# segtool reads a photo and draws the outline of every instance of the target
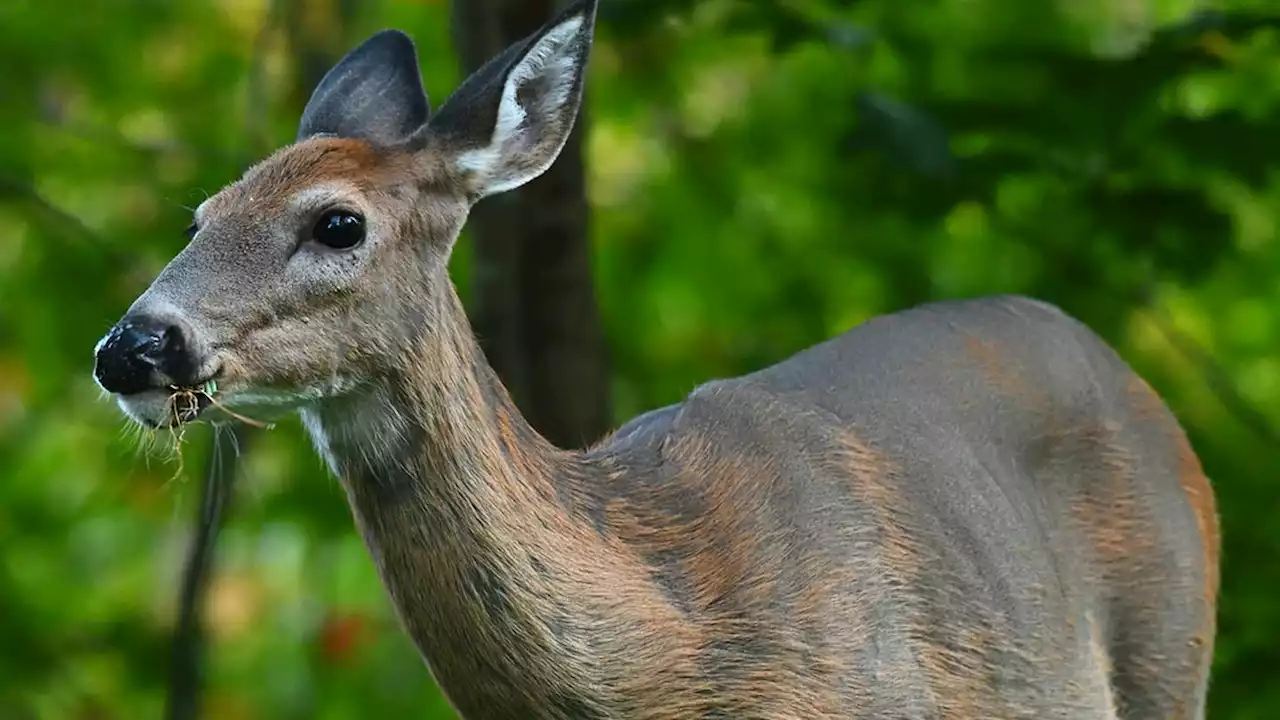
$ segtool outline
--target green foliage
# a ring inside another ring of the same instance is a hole
[[[597,283],[614,358],[617,419],[678,399],[699,382],[760,367],[881,312],[936,298],[1020,291],[1056,302],[1100,331],[1160,390],[1184,422],[1218,490],[1225,531],[1224,586],[1211,718],[1264,718],[1279,706],[1280,606],[1273,602],[1280,534],[1271,523],[1280,472],[1280,238],[1277,233],[1280,81],[1280,32],[1243,2],[1191,17],[1189,2],[1029,3],[1012,0],[846,1],[617,0],[607,5],[591,78],[589,153]],[[425,78],[437,105],[457,79],[445,2],[389,0],[360,6],[355,23],[325,23],[334,3],[243,0],[67,4],[13,0],[0,4],[0,61],[9,71],[0,94],[0,465],[0,716],[155,718],[162,705],[176,586],[208,438],[192,432],[180,477],[160,451],[142,454],[90,380],[91,348],[181,243],[188,210],[271,148],[289,141],[303,100],[285,19],[306,17],[334,55],[378,26],[401,26],[419,39]],[[209,717],[448,717],[446,707],[394,618],[334,481],[326,475],[294,422],[257,438],[247,454],[207,605]],[[466,289],[466,262],[454,269]]]

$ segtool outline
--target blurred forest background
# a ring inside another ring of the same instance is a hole
[[[678,400],[699,382],[759,368],[876,314],[938,299],[1016,291],[1057,303],[1102,334],[1165,396],[1187,428],[1218,491],[1225,532],[1224,586],[1210,718],[1276,718],[1280,702],[1280,238],[1280,22],[1274,2],[1157,0],[604,0],[581,130],[555,171],[522,190],[480,206],[453,269],[492,359],[535,424],[561,444],[582,444],[640,411]],[[170,717],[191,717],[193,680],[202,672],[204,718],[451,717],[420,660],[398,628],[336,484],[323,469],[295,421],[214,443],[207,427],[187,433],[180,467],[163,435],[145,452],[91,381],[92,346],[181,245],[190,209],[292,135],[313,83],[344,52],[373,30],[395,25],[416,37],[429,92],[438,106],[466,70],[549,17],[552,0],[154,0],[0,1],[0,630],[0,718],[161,718],[172,681],[179,684]],[[216,538],[198,533],[219,515],[227,520]],[[195,604],[179,622],[183,582]]]

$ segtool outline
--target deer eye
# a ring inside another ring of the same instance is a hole
[[[331,210],[322,214],[312,229],[311,239],[324,246],[336,249],[347,249],[352,248],[359,244],[365,239],[366,233],[364,218],[357,214],[343,210]]]

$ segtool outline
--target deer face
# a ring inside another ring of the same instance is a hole
[[[439,329],[450,287],[446,271],[449,253],[474,201],[519,186],[545,172],[562,149],[577,115],[593,29],[595,1],[581,2],[474,73],[433,116],[422,87],[413,41],[398,31],[379,32],[346,56],[320,83],[304,111],[296,143],[277,152],[197,208],[190,242],[97,345],[95,378],[133,420],[154,428],[193,420],[212,403],[208,391],[176,413],[170,402],[176,392],[216,388],[218,405],[258,412],[292,409],[359,389],[360,384],[398,371],[425,336]]]

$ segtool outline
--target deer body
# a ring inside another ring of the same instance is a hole
[[[408,630],[464,716],[482,718],[850,718],[1017,718],[1195,717],[1201,708],[1213,635],[1217,532],[1211,492],[1179,426],[1149,388],[1084,327],[1042,303],[1011,297],[930,305],[875,320],[763,372],[702,386],[683,403],[642,416],[586,453],[563,452],[540,442],[514,409],[464,329],[458,330],[451,377],[429,362],[390,395],[435,389],[417,405],[378,399],[358,411],[343,405],[307,413],[310,429],[346,487],[362,531]],[[369,457],[367,436],[343,449],[332,440],[370,430],[403,440]]]
[[[585,452],[557,450],[530,429],[484,360],[447,275],[447,258],[472,203],[535,178],[554,160],[576,116],[593,24],[594,2],[577,5],[470,77],[438,113],[430,114],[411,42],[399,33],[381,32],[351,53],[323,79],[304,114],[298,140],[198,207],[193,239],[98,346],[95,376],[134,420],[152,427],[191,421],[212,403],[174,413],[169,388],[199,388],[215,377],[224,406],[299,410],[317,448],[345,488],[356,521],[404,626],[457,710],[471,720],[950,718],[1202,718],[1213,643],[1219,544],[1213,493],[1179,425],[1157,396],[1093,333],[1049,305],[1017,296],[939,303],[876,319],[763,371],[698,387],[682,403],[643,414]]]

